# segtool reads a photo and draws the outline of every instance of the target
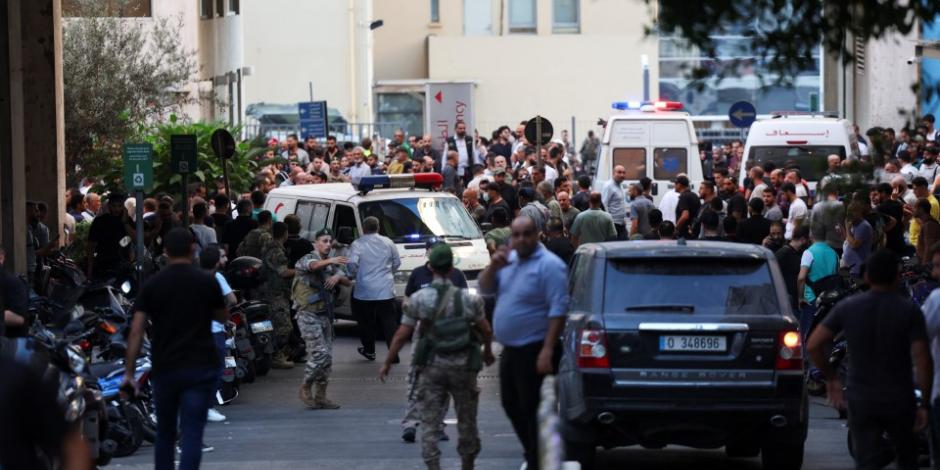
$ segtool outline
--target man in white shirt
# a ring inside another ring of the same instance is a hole
[[[676,209],[679,199],[679,193],[674,189],[669,189],[663,196],[659,205],[659,209],[663,216],[663,220],[672,222],[675,225],[676,219]],[[688,176],[683,173],[678,175],[675,177],[684,176]]]
[[[796,186],[792,183],[788,182],[783,185],[781,189],[790,203],[788,216],[785,228],[785,239],[790,240],[795,229],[807,222],[808,208],[805,202],[797,196]]]
[[[627,235],[626,226],[626,222],[627,208],[625,195],[621,185],[626,179],[626,169],[619,165],[613,168],[613,178],[604,185],[601,192],[603,204],[606,210],[611,216],[617,232],[617,238],[621,240],[625,240]]]
[[[940,172],[937,171],[940,167],[937,163],[937,159],[940,154],[940,147],[927,147],[924,152],[924,159],[919,170],[918,175],[923,177],[932,185]]]
[[[899,158],[902,164],[902,168],[900,169],[900,173],[904,178],[906,183],[910,185],[915,177],[919,176],[919,170],[913,165],[911,153],[905,151],[899,154]]]

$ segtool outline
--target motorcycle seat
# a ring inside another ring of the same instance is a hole
[[[102,378],[107,376],[115,371],[123,371],[124,365],[119,361],[110,361],[106,362],[100,362],[89,365],[89,371],[91,375],[97,378]]]

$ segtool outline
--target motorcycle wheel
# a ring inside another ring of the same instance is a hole
[[[265,376],[269,371],[271,366],[272,358],[272,354],[264,353],[260,353],[255,361],[255,374],[258,376]]]
[[[144,418],[141,412],[137,407],[130,405],[124,405],[121,410],[122,416],[122,423],[113,423],[112,433],[112,437],[118,445],[113,455],[117,457],[125,457],[133,454],[141,447],[143,440],[143,426]]]
[[[143,405],[136,402],[132,407],[135,408],[142,418],[141,427],[141,435],[144,441],[150,443],[154,443],[156,438],[156,424],[151,418]]]

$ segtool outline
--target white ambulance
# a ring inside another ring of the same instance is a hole
[[[381,175],[362,177],[356,186],[349,183],[334,183],[292,186],[274,189],[268,194],[264,207],[282,221],[291,213],[300,218],[301,228],[300,235],[312,241],[316,232],[325,227],[331,228],[337,245],[348,254],[348,247],[362,232],[362,220],[371,215],[380,220],[380,234],[389,237],[397,246],[402,265],[394,276],[396,297],[402,297],[411,271],[426,263],[426,241],[433,237],[447,242],[453,250],[455,266],[464,273],[471,288],[476,288],[478,275],[489,263],[490,258],[481,230],[473,220],[460,199],[450,193],[437,191],[443,181],[440,174]],[[349,310],[349,289],[343,289],[337,304],[337,317],[351,318]]]
[[[609,116],[598,155],[593,185],[594,191],[598,191],[611,179],[613,167],[623,165],[628,176],[622,186],[626,189],[629,184],[636,182],[645,176],[652,180],[652,192],[657,207],[664,194],[673,188],[673,180],[679,174],[686,174],[695,189],[704,178],[698,146],[698,141],[690,115],[682,110],[682,104],[678,102],[663,101],[643,103],[633,101],[613,103],[613,107],[625,112]]]
[[[815,190],[816,185],[825,174],[828,167],[827,158],[834,153],[844,159],[857,159],[860,155],[857,138],[852,123],[845,119],[802,113],[779,114],[770,119],[756,121],[751,125],[745,145],[742,165],[739,181],[742,186],[746,175],[746,169],[753,165],[762,165],[770,161],[778,168],[798,165],[802,177],[808,182],[811,190]]]

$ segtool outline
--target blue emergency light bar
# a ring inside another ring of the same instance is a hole
[[[421,173],[417,174],[383,175],[363,176],[358,183],[354,185],[363,195],[377,188],[387,189],[394,188],[423,188],[434,189],[443,186],[443,178],[441,174],[437,173]]]
[[[618,110],[638,110],[646,112],[661,111],[677,111],[683,109],[683,106],[681,102],[671,101],[658,101],[654,102],[650,101],[643,102],[635,100],[628,101],[612,102],[612,108]]]

